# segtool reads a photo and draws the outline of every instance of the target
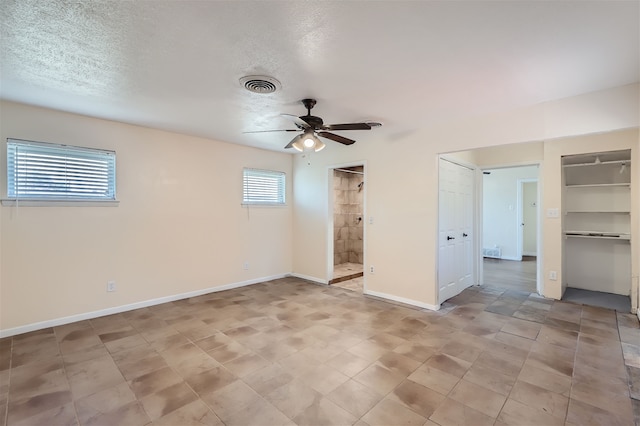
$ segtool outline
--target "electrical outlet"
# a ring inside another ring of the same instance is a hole
[[[249,270],[249,262],[247,261],[246,260],[243,264],[242,268],[244,269],[242,270]]]
[[[116,282],[114,281],[108,281],[106,291],[108,292],[112,292],[116,291]]]
[[[374,274],[374,267],[372,264],[370,267],[370,273],[373,274]]]
[[[549,279],[554,281],[557,280],[557,272],[555,271],[549,271]]]

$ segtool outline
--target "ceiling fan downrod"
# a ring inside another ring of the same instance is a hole
[[[316,100],[314,99],[306,98],[308,99],[303,99],[302,102],[304,106],[307,110],[307,115],[309,116],[311,115],[310,112],[316,104]]]

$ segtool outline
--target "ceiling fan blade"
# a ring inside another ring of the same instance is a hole
[[[371,126],[366,123],[347,123],[343,124],[333,124],[322,127],[327,130],[370,130]]]
[[[354,141],[356,140],[349,139],[336,134],[331,133],[322,131],[317,133],[318,136],[321,136],[332,140],[339,143],[346,145],[350,145],[356,142]]]
[[[278,129],[276,130],[271,130],[253,131],[246,131],[242,133],[257,133],[276,132],[297,132],[301,130],[297,129]]]
[[[291,114],[281,114],[281,116],[286,118],[292,121],[298,126],[302,129],[306,129],[310,127],[310,125],[299,117]]]

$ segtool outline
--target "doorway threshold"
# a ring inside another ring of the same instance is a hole
[[[339,277],[333,279],[329,281],[329,285],[333,284],[350,280],[356,278],[363,277],[363,272],[358,272],[360,273],[356,273]]]

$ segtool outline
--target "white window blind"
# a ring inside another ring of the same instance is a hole
[[[19,200],[115,200],[116,191],[115,170],[116,161],[115,152],[11,139],[7,140],[7,198]]]
[[[243,171],[243,204],[248,205],[285,205],[285,183],[286,173],[275,171],[244,168]]]

